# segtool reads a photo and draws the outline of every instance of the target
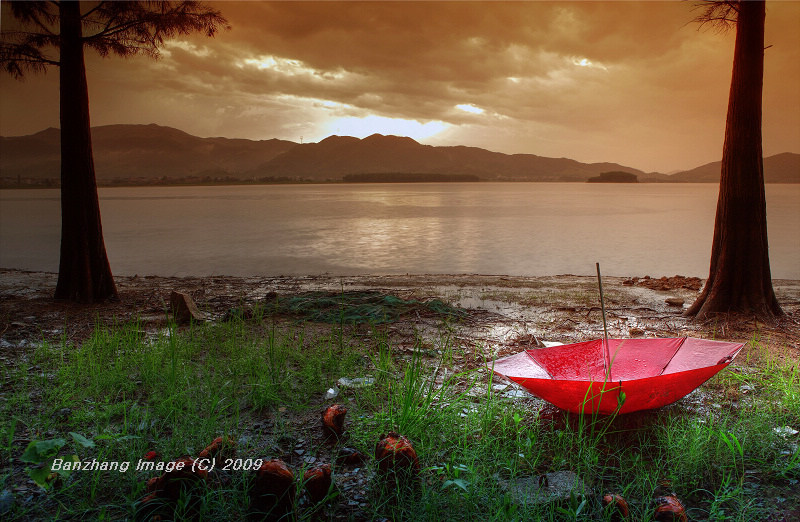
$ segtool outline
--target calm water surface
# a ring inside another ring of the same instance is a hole
[[[470,273],[519,275],[594,274],[594,262],[600,262],[605,275],[686,275],[707,277],[718,185],[712,184],[445,183],[441,184],[272,185],[248,186],[107,188],[100,191],[105,239],[113,273],[123,275],[270,275],[390,273]],[[57,271],[60,236],[59,190],[0,190],[0,267]],[[767,185],[770,254],[773,278],[800,278],[800,185]]]

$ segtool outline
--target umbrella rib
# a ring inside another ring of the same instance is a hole
[[[549,376],[551,380],[556,380],[554,376],[547,370],[547,368],[538,363],[534,357],[531,354],[529,350],[526,350],[526,354],[536,366],[542,369]]]
[[[685,341],[686,341],[687,337],[682,337],[680,343],[675,350],[675,351],[672,356],[662,368],[661,371],[658,375],[663,375],[664,370],[668,367],[671,362],[680,350]]]

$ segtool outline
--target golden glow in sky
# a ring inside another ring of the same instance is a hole
[[[439,121],[431,121],[424,123],[414,120],[391,118],[373,115],[362,117],[346,117],[335,119],[325,123],[322,135],[329,135],[333,134],[351,136],[362,138],[375,134],[406,136],[419,141],[440,133],[448,127],[446,123]]]
[[[463,111],[475,114],[484,114],[485,110],[472,104],[460,104],[455,107]]]
[[[735,32],[722,33],[698,28],[691,2],[570,2],[222,2],[211,2],[228,20],[231,28],[210,39],[197,33],[167,42],[158,61],[144,57],[103,59],[90,50],[86,54],[92,125],[153,123],[174,127],[198,136],[318,141],[332,134],[365,137],[375,133],[404,135],[431,145],[468,145],[506,153],[525,153],[590,162],[614,162],[648,171],[667,172],[690,168],[721,159]],[[764,155],[800,150],[800,1],[767,0],[763,124]],[[59,124],[57,70],[31,76],[22,83],[0,74],[0,136],[31,134]],[[9,16],[2,17],[3,30],[8,30]]]

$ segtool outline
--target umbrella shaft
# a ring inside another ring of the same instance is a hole
[[[596,265],[600,298],[602,316],[604,336],[604,363],[606,375],[606,381],[610,380],[610,371],[608,359],[608,338],[606,318],[602,285],[599,263],[597,261]]]

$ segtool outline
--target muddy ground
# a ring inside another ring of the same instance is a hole
[[[157,329],[166,324],[170,293],[174,290],[189,294],[210,320],[221,320],[231,309],[251,307],[258,303],[314,290],[338,292],[374,290],[406,299],[441,299],[468,312],[457,331],[458,340],[466,346],[478,346],[494,355],[517,352],[526,345],[544,341],[569,342],[599,337],[603,332],[597,281],[594,277],[569,275],[530,277],[476,275],[334,276],[328,275],[297,277],[116,277],[120,301],[89,306],[57,302],[52,299],[57,274],[0,269],[0,356],[9,363],[25,352],[24,347],[45,340],[79,343],[89,335],[97,323],[106,325],[138,319],[144,328]],[[697,296],[702,283],[701,279],[678,276],[657,278],[644,275],[630,278],[603,277],[609,337],[650,337],[691,336],[745,342],[758,335],[786,357],[800,358],[800,280],[774,280],[773,285],[786,317],[775,324],[764,324],[752,318],[719,319],[700,323],[689,320],[681,315]],[[410,314],[402,317],[392,325],[393,330],[421,332],[437,330],[439,319]]]

